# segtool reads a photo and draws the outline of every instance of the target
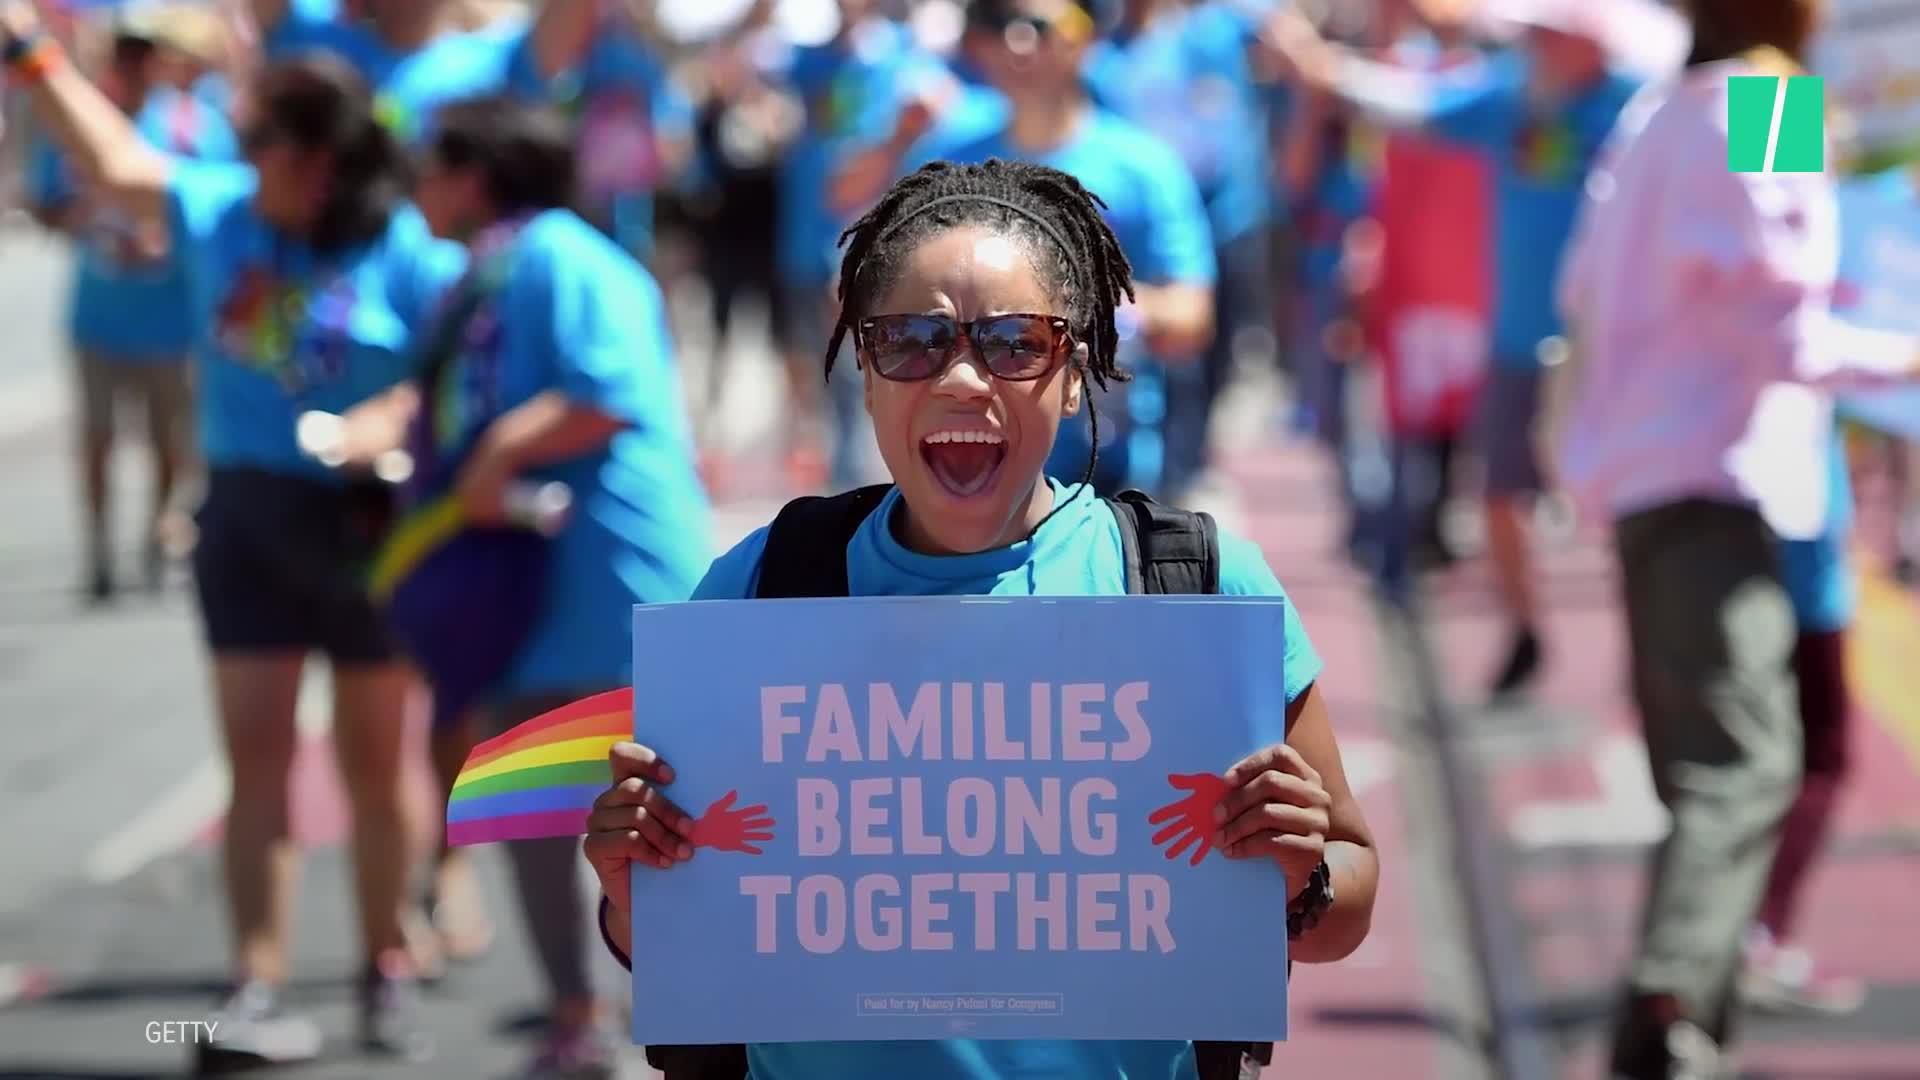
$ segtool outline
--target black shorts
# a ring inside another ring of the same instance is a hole
[[[364,571],[371,552],[371,534],[364,500],[344,489],[306,478],[251,469],[215,468],[208,477],[207,495],[198,514],[199,536],[192,561],[206,640],[213,652],[320,651],[339,664],[382,664],[395,658],[395,649],[366,589]]]

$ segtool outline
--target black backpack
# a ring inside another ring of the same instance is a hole
[[[845,551],[857,530],[879,505],[892,485],[875,485],[832,496],[799,498],[787,504],[771,523],[755,592],[758,599],[848,596]],[[1209,515],[1160,505],[1141,492],[1128,490],[1106,500],[1120,522],[1129,594],[1214,594],[1219,592],[1220,558],[1216,525]],[[647,1061],[669,1080],[741,1080],[748,1072],[744,1045],[647,1046]],[[1199,1080],[1236,1080],[1257,1076],[1260,1067],[1272,1061],[1272,1043],[1195,1042]]]

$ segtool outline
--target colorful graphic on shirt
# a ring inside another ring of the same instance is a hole
[[[403,99],[396,95],[382,92],[375,95],[373,109],[374,119],[400,141],[411,143],[419,134],[419,115]]]
[[[1575,134],[1563,119],[1534,117],[1523,123],[1516,137],[1514,149],[1515,167],[1520,176],[1543,184],[1562,185],[1576,182],[1580,174],[1578,147]]]
[[[848,64],[840,70],[822,91],[813,95],[807,103],[808,125],[819,136],[830,138],[853,135],[866,90],[865,74],[856,64]]]
[[[350,283],[343,280],[318,292],[303,283],[285,283],[262,267],[243,270],[215,313],[215,334],[223,351],[243,366],[274,378],[291,394],[340,379],[345,374],[349,326],[356,300]]]
[[[604,197],[655,189],[663,181],[663,167],[648,96],[636,88],[618,87],[583,95],[576,99],[582,153],[580,157],[581,181],[589,195]]]
[[[434,403],[434,450],[442,456],[456,453],[474,431],[502,411],[501,383],[504,339],[501,322],[492,304],[481,307],[467,322],[459,351],[440,380]]]

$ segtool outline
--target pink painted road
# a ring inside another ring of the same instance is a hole
[[[1294,1032],[1268,1077],[1325,1075],[1390,1079],[1491,1076],[1478,1044],[1483,991],[1459,907],[1465,874],[1447,855],[1449,828],[1433,793],[1442,781],[1409,722],[1402,654],[1386,646],[1364,583],[1335,553],[1339,528],[1323,468],[1305,448],[1272,446],[1241,454],[1229,468],[1243,528],[1263,546],[1327,664],[1323,683],[1387,867],[1372,938],[1343,965],[1299,968],[1292,987]],[[1583,537],[1545,557],[1552,666],[1533,703],[1496,712],[1474,707],[1478,687],[1498,661],[1505,639],[1483,568],[1469,564],[1434,579],[1428,626],[1453,697],[1453,717],[1493,807],[1492,830],[1508,862],[1510,887],[1495,899],[1519,919],[1534,1002],[1562,1063],[1558,1080],[1600,1078],[1599,1044],[1639,897],[1639,852],[1659,820],[1634,769],[1636,720],[1622,692],[1622,642],[1610,560],[1592,537]],[[1752,1077],[1776,1080],[1889,1080],[1920,1075],[1920,937],[1912,933],[1913,896],[1920,893],[1920,608],[1877,579],[1869,587],[1854,659],[1870,721],[1859,725],[1861,768],[1807,912],[1807,937],[1824,959],[1872,980],[1876,994],[1861,1016],[1825,1025],[1756,1021],[1745,1060]],[[295,830],[309,848],[338,848],[349,819],[324,735],[305,742],[296,765]],[[201,831],[203,846],[219,836],[217,820]]]
[[[1614,1003],[1615,980],[1628,958],[1642,891],[1642,851],[1665,824],[1653,798],[1638,736],[1638,718],[1625,693],[1624,642],[1612,561],[1598,536],[1584,535],[1544,556],[1551,669],[1529,704],[1497,710],[1461,708],[1462,737],[1476,742],[1512,871],[1511,904],[1528,932],[1532,975],[1545,1013],[1553,1017],[1563,1061],[1561,1080],[1604,1078],[1605,1010]],[[1916,895],[1920,895],[1920,604],[1879,575],[1874,558],[1863,552],[1857,560],[1864,598],[1848,658],[1861,712],[1854,727],[1854,773],[1829,844],[1804,904],[1802,937],[1823,964],[1870,982],[1868,1006],[1852,1018],[1814,1022],[1750,1017],[1741,1060],[1746,1076],[1774,1080],[1889,1080],[1920,1075],[1920,937],[1913,934]],[[1472,703],[1507,643],[1484,566],[1465,566],[1436,582],[1432,633],[1457,698]]]

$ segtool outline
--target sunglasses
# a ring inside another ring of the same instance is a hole
[[[971,342],[981,364],[996,378],[1007,381],[1030,381],[1044,376],[1056,368],[1073,344],[1068,321],[1062,317],[1044,314],[1004,314],[963,322],[941,315],[893,314],[867,317],[859,322],[857,343],[862,359],[880,377],[899,382],[923,381],[941,375],[959,354],[963,342]]]

